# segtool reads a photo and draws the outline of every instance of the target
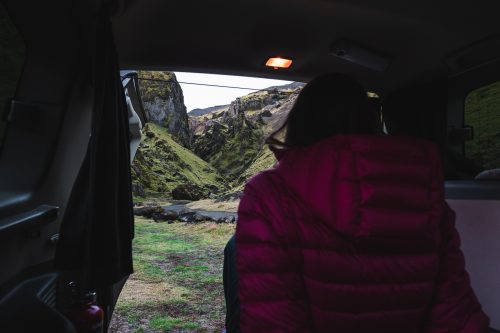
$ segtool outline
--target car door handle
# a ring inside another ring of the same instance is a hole
[[[17,215],[1,219],[0,220],[0,233],[8,231],[21,230],[28,231],[40,228],[56,220],[58,216],[59,212],[59,207],[50,205],[41,205],[36,208],[28,212],[21,213]]]

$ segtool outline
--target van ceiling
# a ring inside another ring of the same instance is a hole
[[[390,0],[256,0],[236,1],[216,0],[209,1],[191,0],[128,0],[123,3],[123,10],[113,18],[117,46],[123,68],[157,69],[242,75],[301,81],[306,81],[319,74],[327,72],[341,72],[350,74],[362,81],[370,89],[383,93],[418,81],[448,76],[451,72],[446,63],[446,59],[458,50],[491,36],[500,35],[498,16],[500,12],[500,0],[461,1],[443,0],[414,0],[410,1]],[[346,39],[390,57],[391,63],[387,71],[380,73],[331,56],[329,52],[331,44],[339,39]],[[291,70],[275,70],[264,67],[266,58],[278,55],[292,58],[294,63]],[[492,57],[500,56],[492,50]]]

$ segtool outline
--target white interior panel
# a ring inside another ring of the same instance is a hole
[[[500,329],[500,201],[488,200],[448,200],[448,202],[457,215],[457,219],[456,224],[462,240],[462,247],[466,260],[467,269],[471,277],[473,287],[482,305],[484,310],[491,317],[491,327],[495,329]]]

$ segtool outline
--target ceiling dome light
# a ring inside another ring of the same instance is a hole
[[[293,61],[290,59],[283,58],[279,57],[272,57],[268,59],[265,65],[269,67],[273,67],[275,69],[284,68],[288,68],[292,65]]]

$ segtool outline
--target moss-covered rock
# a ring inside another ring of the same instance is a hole
[[[278,103],[282,100],[287,99],[291,94],[287,91],[283,91],[276,89],[269,91],[265,90],[252,93],[242,97],[237,98],[236,100],[231,103],[227,111],[224,115],[225,118],[232,117],[237,117],[238,114],[250,111],[259,111],[263,109],[268,106]]]
[[[204,131],[194,136],[193,143],[193,149],[194,153],[206,161],[210,161],[212,157],[222,150],[227,141],[229,137],[229,130],[228,126],[219,122],[215,121],[206,127]]]
[[[191,144],[191,135],[189,130],[188,117],[184,101],[183,93],[174,73],[170,72],[150,71],[139,71],[140,84],[139,87],[145,111],[149,121],[166,128],[175,140],[182,145],[189,148]]]

